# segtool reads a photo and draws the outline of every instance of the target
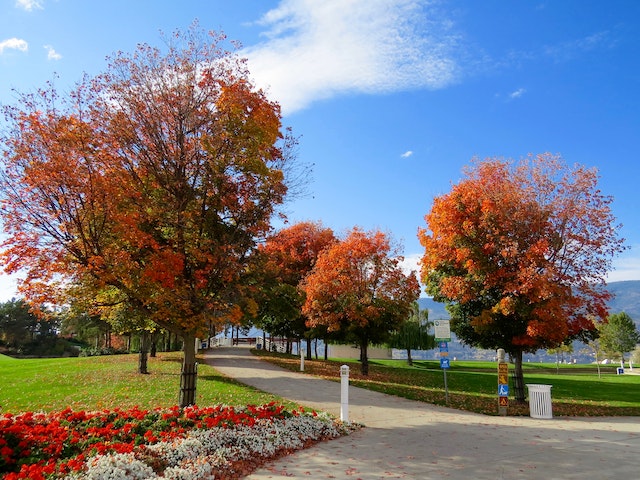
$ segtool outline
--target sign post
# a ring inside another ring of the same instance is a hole
[[[508,364],[505,360],[505,353],[504,349],[498,349],[498,408],[499,416],[507,416],[509,387],[508,382]]]
[[[450,321],[448,320],[434,320],[434,334],[436,342],[450,342],[451,338]]]
[[[448,348],[448,344],[451,340],[450,324],[450,320],[435,320],[434,325],[435,341],[438,342],[440,351],[440,365],[444,376],[445,398],[445,403],[448,404],[447,370],[450,368],[450,364]]]

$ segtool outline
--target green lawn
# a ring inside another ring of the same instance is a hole
[[[53,411],[70,407],[76,410],[91,410],[134,407],[149,408],[176,405],[178,400],[181,353],[160,353],[157,358],[149,358],[150,375],[137,375],[137,355],[129,355],[49,359],[15,359],[0,355],[0,412]],[[351,384],[413,399],[486,414],[495,414],[497,401],[497,365],[491,362],[454,361],[447,373],[448,403],[444,401],[444,375],[437,361],[416,361],[412,367],[404,361],[371,361],[370,376],[359,376],[359,363],[352,360],[334,359],[327,362],[315,360],[305,362],[305,372],[339,381],[339,365],[350,361]],[[604,367],[599,378],[595,366],[563,365],[557,370],[555,364],[524,364],[525,383],[551,384],[554,415],[588,416],[605,415],[640,415],[640,375],[615,375],[615,366]],[[281,399],[242,385],[217,373],[213,368],[201,363],[199,367],[197,402],[199,406],[218,404],[236,405],[263,404],[273,401],[284,403]],[[299,357],[258,351],[253,352],[295,371],[299,371]],[[528,414],[527,405],[515,405],[511,397],[508,414]],[[296,408],[292,403],[283,404]]]
[[[0,413],[31,411],[55,411],[70,407],[75,410],[94,410],[132,407],[137,405],[141,408],[168,407],[178,404],[181,362],[181,353],[159,353],[156,358],[149,358],[149,375],[136,374],[137,355],[123,355],[69,358],[41,359],[17,359],[0,355]],[[242,385],[228,378],[220,376],[212,367],[201,363],[198,367],[197,404],[203,406],[218,404],[235,405],[260,405],[274,401],[283,403],[281,399]]]
[[[599,378],[596,365],[571,365],[539,364],[525,363],[523,367],[525,384],[543,384],[552,385],[552,395],[554,399],[570,401],[580,399],[590,402],[605,403],[614,406],[635,407],[640,408],[640,375],[615,375],[616,365],[601,366],[601,374]],[[492,395],[496,393],[497,364],[490,362],[455,361],[448,371],[448,386],[452,391],[475,392]],[[395,360],[391,361],[372,361],[373,364],[395,369],[413,371],[422,371],[415,380],[431,377],[428,383],[437,384],[444,377],[438,361],[414,361],[414,367],[409,367],[405,361]],[[513,381],[511,377],[514,365],[509,365],[510,385],[513,390]]]
[[[497,366],[496,362],[454,361],[447,373],[447,397],[444,386],[444,373],[438,361],[415,361],[413,366],[409,366],[405,360],[370,360],[369,376],[361,376],[359,362],[352,359],[330,359],[329,361],[317,360],[305,361],[305,373],[339,381],[340,364],[346,363],[350,365],[350,383],[357,386],[420,401],[491,415],[497,414]],[[544,384],[552,386],[551,391],[554,416],[640,416],[640,375],[615,375],[615,365],[602,366],[599,378],[596,365],[562,365],[558,368],[553,364],[527,364],[523,365],[525,384]],[[299,370],[299,357],[262,351],[253,352],[272,362],[295,371]],[[529,415],[528,404],[517,404],[514,399],[513,365],[510,365],[509,386],[509,415]]]

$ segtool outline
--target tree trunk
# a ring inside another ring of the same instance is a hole
[[[523,367],[522,363],[523,357],[523,351],[517,351],[510,355],[513,360],[515,365],[513,378],[514,382],[514,394],[516,403],[525,403],[524,381],[523,374]]]
[[[312,358],[312,343],[311,338],[307,338],[306,345],[306,358],[307,360],[311,360]]]
[[[413,365],[413,361],[411,355],[411,349],[409,348],[407,348],[407,361],[408,365],[412,366]]]
[[[138,373],[143,374],[148,374],[148,361],[149,339],[149,335],[147,331],[142,331],[140,337],[140,343],[138,363]]]
[[[368,345],[368,341],[364,340],[361,344],[361,356],[360,354],[361,360],[361,372],[363,376],[368,376],[369,371],[368,352],[367,354]]]
[[[326,337],[324,340],[324,360],[327,361],[328,359],[328,345]]]
[[[157,347],[157,332],[153,332],[151,335],[150,353],[150,357],[154,358],[156,357]]]
[[[195,337],[192,335],[183,335],[183,361],[181,373],[179,405],[182,408],[192,405],[195,405],[196,401],[197,364],[196,359]]]

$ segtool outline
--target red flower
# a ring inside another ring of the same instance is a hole
[[[258,419],[284,418],[287,414],[283,406],[272,403],[262,406],[251,406],[238,410],[230,406],[219,406],[200,408],[196,406],[181,409],[177,406],[169,409],[142,410],[137,407],[125,411],[118,409],[95,412],[75,412],[70,409],[46,414],[29,412],[17,415],[7,414],[0,415],[0,476],[5,480],[27,479],[38,480],[58,473],[63,475],[73,471],[80,471],[84,468],[87,456],[112,452],[119,453],[129,453],[143,445],[185,436],[188,430],[199,428],[230,427],[234,425],[254,425]]]

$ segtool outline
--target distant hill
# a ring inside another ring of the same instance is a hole
[[[610,313],[615,313],[626,312],[635,322],[640,330],[640,280],[633,281],[629,281],[613,282],[608,285],[609,290],[615,297],[609,302]]]
[[[429,313],[428,318],[431,321],[441,319],[449,319],[450,317],[449,313],[446,311],[445,304],[436,302],[430,298],[419,298],[418,302],[421,310],[428,310]]]
[[[609,303],[610,313],[626,312],[635,322],[640,331],[640,281],[609,282],[608,289],[615,296]],[[464,359],[493,360],[495,355],[494,351],[476,349],[463,345],[453,334],[452,341],[449,345],[449,351],[452,358]],[[450,317],[443,304],[434,301],[430,298],[419,298],[420,309],[429,309],[429,320],[449,319]],[[526,354],[524,359],[532,361],[555,361],[554,357],[544,354],[544,351],[539,351],[536,355]],[[592,360],[588,355],[577,353],[579,347],[575,347],[577,352],[573,356],[581,363],[586,363]],[[439,357],[437,353],[429,352],[435,358]]]
[[[608,284],[608,289],[615,296],[609,303],[610,313],[619,313],[624,311],[633,319],[640,330],[640,280],[627,281],[613,282]],[[429,309],[429,320],[446,319],[450,318],[448,313],[445,308],[444,304],[433,301],[431,298],[419,298],[419,304],[421,309]]]

